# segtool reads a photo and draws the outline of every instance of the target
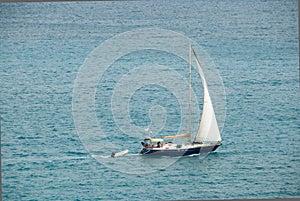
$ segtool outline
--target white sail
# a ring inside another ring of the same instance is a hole
[[[215,115],[215,114],[211,100],[208,90],[207,85],[201,65],[198,59],[194,50],[192,48],[193,54],[194,54],[198,69],[202,81],[204,92],[204,99],[202,115],[200,122],[200,125],[194,139],[194,142],[201,142],[199,143],[208,142],[216,142],[221,141],[221,138]]]

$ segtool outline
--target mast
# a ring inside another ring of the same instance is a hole
[[[189,48],[189,113],[188,117],[189,115],[188,124],[188,132],[190,133],[188,142],[191,143],[191,133],[192,119],[191,121],[192,117],[192,104],[191,106],[192,98],[192,67],[191,63],[192,57],[191,59],[192,55],[192,46],[190,43]]]
[[[0,148],[0,183],[2,184],[2,149],[1,151],[2,147],[1,145]],[[1,137],[2,135],[1,131],[2,132],[1,128],[2,118],[1,113],[0,112],[0,144],[2,144],[1,140],[2,141]],[[0,187],[0,193],[1,191],[0,196],[0,200],[2,200],[2,185]]]

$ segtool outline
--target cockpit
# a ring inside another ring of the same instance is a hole
[[[159,138],[153,138],[148,137],[144,138],[144,141],[140,143],[144,146],[142,147],[150,148],[154,148],[154,147],[158,148],[163,146],[163,144],[164,140]]]

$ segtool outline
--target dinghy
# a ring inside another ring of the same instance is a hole
[[[112,152],[111,157],[115,157],[126,156],[124,155],[128,154],[128,150],[124,150],[120,152]]]

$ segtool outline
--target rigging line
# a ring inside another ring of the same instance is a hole
[[[189,137],[189,143],[191,143],[191,131],[192,123],[191,119],[192,113],[192,107],[191,103],[192,99],[192,73],[191,75],[192,71],[192,67],[191,63],[192,57],[191,59],[192,55],[192,46],[190,43],[189,52],[189,109],[188,130],[190,134]]]
[[[205,89],[207,89],[207,86],[206,81],[204,77],[204,73],[203,72],[202,67],[198,58],[194,49],[191,46],[191,52],[193,53],[196,63],[197,63],[198,71],[200,75],[202,82],[204,90],[204,100],[205,98]],[[201,124],[203,124],[202,119],[204,119],[204,111],[203,112],[202,110],[202,115],[200,119],[200,124],[198,128],[197,132],[194,138],[194,142],[196,142],[197,134],[198,136],[199,131],[203,125]],[[203,110],[204,110],[204,104],[206,103],[203,103]]]

